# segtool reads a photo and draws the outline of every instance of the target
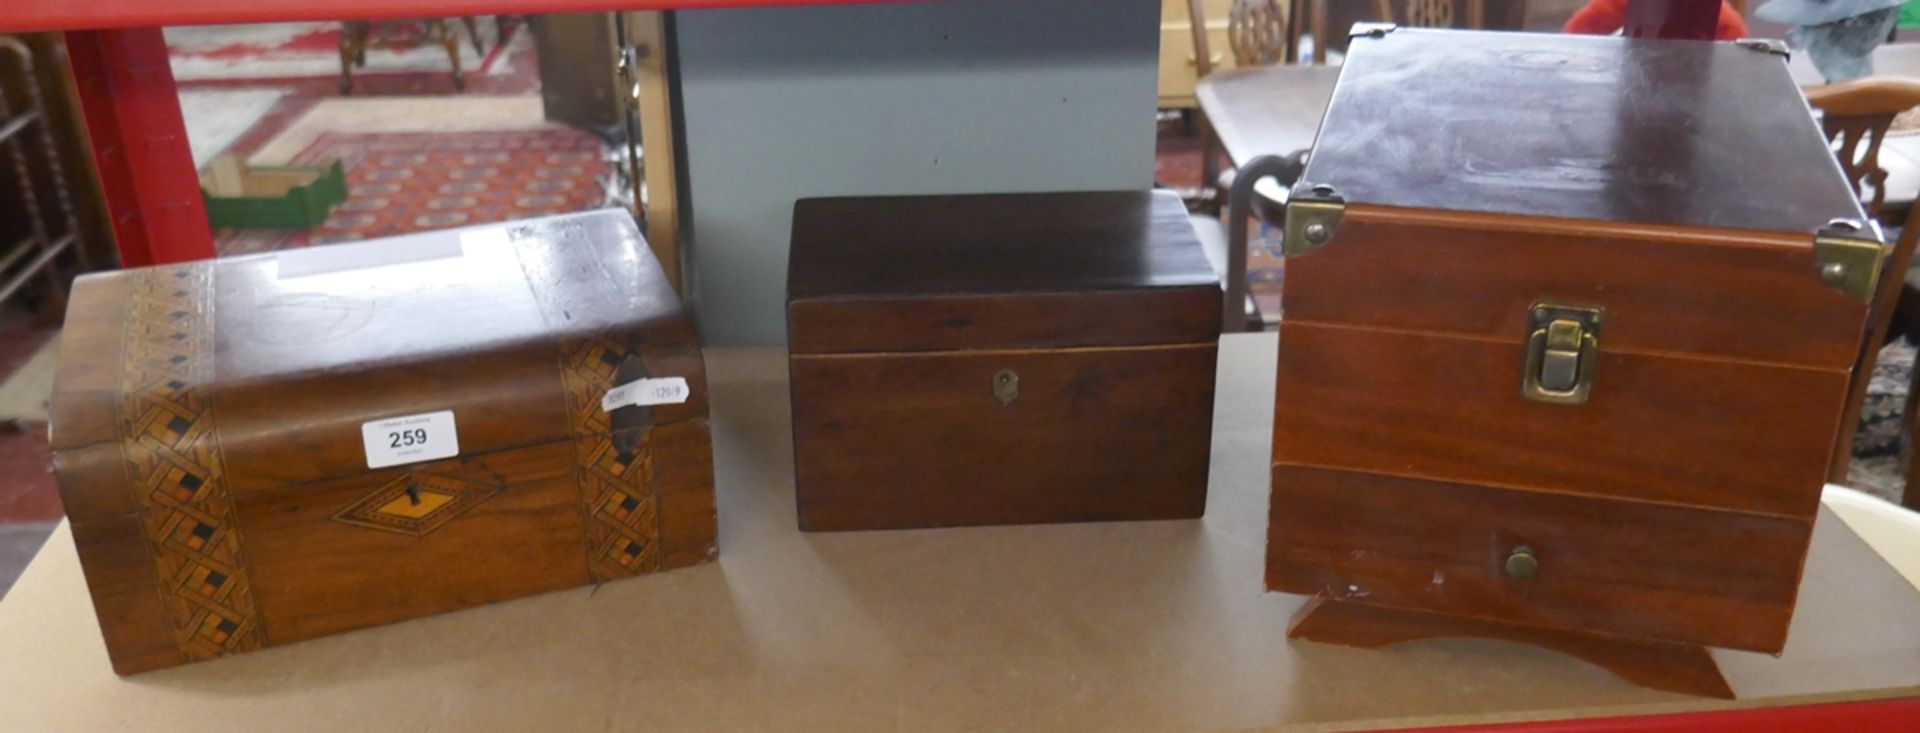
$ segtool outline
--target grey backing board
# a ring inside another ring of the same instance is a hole
[[[689,217],[684,238],[694,273],[694,307],[704,340],[711,345],[784,344],[784,281],[793,200],[810,196],[1083,190],[1143,189],[1152,185],[1159,9],[1154,0],[948,0],[902,4],[684,11],[676,15]]]

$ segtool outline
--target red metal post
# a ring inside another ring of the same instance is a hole
[[[1709,40],[1715,40],[1717,26],[1722,0],[1629,0],[1624,26],[1624,35],[1636,38],[1655,38]]]
[[[1904,699],[1731,710],[1710,712],[1482,725],[1419,729],[1431,733],[1803,733],[1809,731],[1844,731],[1848,733],[1907,733],[1920,729],[1920,699]]]
[[[123,267],[131,267],[212,258],[215,252],[162,32],[159,28],[128,29],[66,32],[67,49]]]

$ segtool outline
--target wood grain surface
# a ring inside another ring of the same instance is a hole
[[[1806,521],[1515,491],[1476,486],[1283,466],[1274,469],[1266,578],[1269,589],[1542,627],[1774,653],[1784,645],[1812,525]],[[1539,567],[1531,578],[1508,577],[1506,559],[1519,547],[1531,548]]]
[[[1202,342],[1218,337],[1221,294],[1216,284],[1190,287],[1134,291],[1036,293],[1012,297],[997,295],[910,296],[794,301],[788,307],[790,349],[796,354],[814,354],[935,351],[967,349],[1020,349],[1141,345]]]
[[[1350,204],[1331,243],[1305,256],[1289,258],[1284,292],[1287,320],[1360,325],[1519,342],[1526,339],[1530,307],[1543,301],[1604,309],[1603,351],[1681,355],[1831,369],[1850,368],[1865,328],[1867,306],[1822,284],[1812,259],[1812,230],[1794,234],[1631,225],[1528,216],[1525,212],[1497,215]]]
[[[837,530],[1199,517],[1206,504],[1216,351],[1212,343],[1151,347],[791,357],[791,370],[797,501],[803,530]],[[1004,369],[1018,374],[1018,397],[1005,405],[994,399],[993,380]]]
[[[1217,338],[1221,296],[1218,277],[1206,259],[1179,198],[1170,192],[1120,191],[1108,192],[804,199],[796,204],[788,278],[789,337],[794,353],[896,352],[964,348],[1029,348],[1195,342]]]
[[[1544,491],[1742,510],[1804,519],[1816,507],[1849,379],[1846,371],[1779,367],[1746,362],[1618,353],[1607,349],[1604,335],[1589,402],[1579,405],[1542,404],[1523,399],[1524,348],[1517,337],[1503,341],[1444,337],[1420,333],[1333,326],[1288,320],[1282,324],[1273,448],[1275,464],[1306,465]]]
[[[352,477],[249,494],[238,502],[239,519],[246,530],[256,595],[274,643],[283,643],[589,583],[587,563],[582,559],[581,518],[570,444],[551,444],[366,473]],[[387,483],[431,477],[453,480],[489,495],[448,523],[423,535],[368,528],[334,519],[340,512]]]
[[[699,345],[673,291],[624,212],[608,211],[268,255],[117,272],[84,279],[72,298],[53,412],[56,472],[114,667],[123,674],[243,652],[367,626],[711,560],[717,535],[704,368]],[[442,411],[453,412],[457,458],[373,470],[360,426],[370,420]],[[691,392],[679,403],[606,409],[601,400],[612,388],[646,377],[684,377]]]
[[[1781,56],[1724,43],[1652,43],[1612,37],[1453,31],[1405,28],[1352,42],[1302,181],[1335,186],[1349,203],[1538,216],[1709,229],[1740,229],[1807,235],[1837,218],[1865,221],[1864,212],[1845,182]]]
[[[788,319],[798,517],[803,530],[845,530],[1198,517],[1204,511],[1222,291],[1177,196],[1167,192],[1115,192],[863,197],[802,200],[796,204],[789,274]],[[1007,379],[1017,395],[996,393],[995,379]]]

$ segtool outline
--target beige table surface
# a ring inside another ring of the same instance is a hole
[[[1285,641],[1286,622],[1303,598],[1260,591],[1275,338],[1259,333],[1224,339],[1209,514],[1199,521],[805,535],[795,531],[784,354],[773,349],[708,351],[721,521],[721,561],[673,573],[543,596],[121,679],[110,673],[68,533],[60,530],[0,607],[0,731],[360,731],[364,730],[927,731],[994,730],[1174,731],[1360,727],[1640,713],[1920,694],[1920,595],[1828,513],[1820,523],[1788,649],[1783,657],[1717,652],[1741,703],[1705,700],[1639,689],[1581,662],[1538,649],[1483,641],[1429,641],[1370,651]]]

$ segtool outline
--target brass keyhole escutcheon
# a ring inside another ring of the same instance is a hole
[[[1002,406],[1010,405],[1018,396],[1019,376],[1011,370],[1003,369],[996,373],[992,379],[992,393],[995,400]]]
[[[1518,580],[1523,580],[1533,577],[1538,569],[1538,562],[1533,550],[1528,546],[1522,545],[1513,549],[1507,558],[1505,564],[1505,572],[1508,577]]]

